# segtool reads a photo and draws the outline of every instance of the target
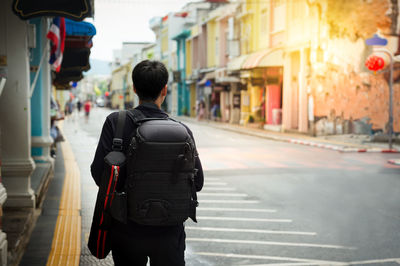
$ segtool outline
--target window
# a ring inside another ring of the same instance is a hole
[[[283,0],[274,0],[273,3],[273,32],[276,32],[284,30],[286,26],[286,8],[285,1]]]
[[[266,8],[261,11],[260,19],[261,31],[263,33],[264,33],[268,31],[268,8],[267,10]]]

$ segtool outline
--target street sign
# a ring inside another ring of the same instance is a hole
[[[372,46],[383,46],[387,45],[388,41],[387,39],[379,37],[377,34],[373,34],[375,35],[373,37],[368,39],[365,41],[367,45]]]

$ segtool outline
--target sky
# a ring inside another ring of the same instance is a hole
[[[184,0],[95,0],[95,12],[94,19],[87,20],[95,25],[97,32],[93,39],[93,46],[91,50],[90,58],[111,61],[112,59],[112,51],[122,47],[122,42],[155,42],[155,36],[149,27],[149,20],[156,16],[162,17],[173,11],[178,11],[187,3],[196,1]]]

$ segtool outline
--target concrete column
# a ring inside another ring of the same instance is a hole
[[[0,265],[3,266],[7,265],[7,246],[8,248],[7,236],[2,230],[3,207],[4,204],[7,198],[6,190],[2,183],[2,172],[1,168],[2,164],[2,132],[4,132],[4,125],[0,123]],[[5,4],[0,2],[0,56],[6,56],[7,47],[6,46],[6,42],[3,41],[7,31],[6,27],[7,23],[6,17],[7,7]],[[0,67],[7,70],[7,66],[3,62]],[[0,100],[2,96],[2,88],[0,88]]]
[[[31,66],[31,84],[32,84],[36,75],[39,71],[39,75],[37,81],[31,100],[32,110],[31,108],[32,124],[32,155],[35,160],[49,161],[53,161],[50,155],[50,147],[53,142],[52,138],[50,136],[50,102],[51,80],[51,74],[50,64],[46,63],[49,61],[49,49],[47,45],[48,42],[46,36],[49,26],[49,22],[47,18],[38,18],[31,21],[30,23],[36,25],[36,47],[33,52],[33,58],[30,64]],[[44,52],[44,57],[40,71],[38,68]]]
[[[0,98],[0,124],[3,129],[1,143],[2,151],[2,167],[3,183],[7,190],[8,196],[5,205],[11,207],[28,207],[33,208],[35,205],[35,199],[34,194],[31,188],[30,177],[35,167],[35,164],[31,157],[31,126],[29,80],[29,58],[27,40],[27,22],[21,20],[13,14],[11,8],[12,0],[8,0],[0,2],[0,10],[6,10],[5,15],[6,20],[5,33],[1,38],[5,41],[8,73],[7,80],[4,90]]]
[[[283,93],[282,98],[283,96],[282,117],[282,130],[289,129],[291,129],[292,119],[292,90],[291,85],[292,81],[291,79],[292,73],[291,68],[292,70],[291,61],[291,57],[289,52],[286,52],[284,56],[284,63],[283,68],[284,66],[283,77]]]
[[[299,104],[299,128],[298,128],[300,132],[307,132],[308,130],[308,120],[307,105],[308,103],[307,98],[306,77],[307,57],[305,49],[303,48],[300,52],[300,61],[299,82],[299,100],[298,98]]]
[[[6,190],[2,183],[2,177],[1,168],[0,170],[0,265],[3,266],[7,265],[7,253],[8,245],[7,236],[2,230],[2,221],[1,223],[3,216],[3,206],[7,198],[7,195]],[[1,157],[1,128],[1,124],[0,126],[0,167],[2,162]],[[0,25],[0,36],[2,36],[2,26],[4,25]]]

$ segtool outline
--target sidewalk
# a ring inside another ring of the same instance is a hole
[[[182,116],[176,118],[184,122],[197,123],[220,129],[263,138],[272,140],[317,147],[320,148],[335,150],[341,152],[372,152],[395,153],[400,153],[400,144],[393,145],[393,149],[389,150],[387,143],[381,143],[369,142],[367,137],[362,135],[338,135],[315,137],[302,134],[278,132],[232,124],[220,122],[210,121],[208,120],[198,121],[194,118]]]

